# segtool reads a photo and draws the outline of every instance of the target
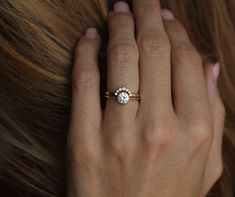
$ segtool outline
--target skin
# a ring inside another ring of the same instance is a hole
[[[141,92],[141,101],[132,100],[126,105],[121,105],[114,99],[107,99],[106,108],[103,112],[100,105],[100,78],[98,66],[98,57],[101,41],[100,36],[82,36],[76,48],[73,76],[73,91],[71,120],[67,142],[68,148],[68,182],[67,197],[99,197],[118,196],[127,197],[131,196],[140,197],[194,197],[205,196],[210,189],[220,176],[223,170],[221,151],[221,145],[224,123],[225,109],[220,97],[216,84],[218,73],[218,65],[208,64],[203,67],[202,60],[198,52],[192,44],[182,24],[166,10],[161,10],[159,0],[133,0],[133,12],[120,12],[121,2],[117,3],[114,10],[109,15],[108,73],[108,91],[114,91],[118,88],[124,86],[135,92]],[[136,27],[136,37],[134,31]]]

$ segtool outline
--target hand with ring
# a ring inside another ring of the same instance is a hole
[[[125,2],[117,2],[108,17],[109,28],[107,88],[106,96],[106,107],[103,114],[100,103],[100,76],[98,64],[98,55],[101,43],[101,37],[94,28],[88,28],[85,35],[79,40],[76,50],[73,74],[73,91],[71,119],[67,141],[69,158],[68,165],[67,197],[201,197],[205,196],[220,176],[223,171],[221,149],[225,111],[216,85],[219,72],[219,64],[210,63],[203,65],[201,56],[191,42],[183,26],[170,11],[165,9],[161,10],[159,0],[133,0],[133,13]]]

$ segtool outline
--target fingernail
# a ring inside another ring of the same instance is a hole
[[[220,64],[218,61],[213,67],[213,74],[215,81],[216,82],[217,82],[220,72]]]
[[[115,3],[113,7],[114,11],[117,12],[125,13],[129,12],[129,5],[125,2],[123,1],[119,1]]]
[[[162,9],[162,16],[164,20],[174,20],[175,18],[174,14],[169,10],[167,9]]]
[[[92,39],[96,38],[97,32],[96,28],[90,27],[91,28],[87,28],[86,33],[86,37]]]
[[[215,63],[210,71],[211,71],[208,76],[207,79],[207,84],[208,94],[209,100],[211,103],[213,96],[214,92],[217,85],[217,82],[220,71],[220,63],[218,62],[216,63]]]

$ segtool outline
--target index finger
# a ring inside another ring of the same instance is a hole
[[[73,79],[72,88],[72,106],[71,113],[70,134],[73,134],[73,138],[77,139],[77,135],[82,133],[86,133],[86,135],[97,128],[98,128],[101,120],[100,92],[100,78],[98,64],[98,54],[101,42],[101,38],[97,32],[94,28],[87,28],[86,36],[82,36],[76,48],[74,66],[72,74],[72,81]]]

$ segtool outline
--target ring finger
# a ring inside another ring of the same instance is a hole
[[[129,89],[133,93],[137,93],[139,89],[139,81],[138,58],[138,49],[137,44],[135,39],[134,26],[134,19],[132,14],[129,9],[128,4],[124,2],[117,2],[114,6],[114,10],[110,13],[109,18],[109,28],[110,36],[109,34],[108,55],[108,69],[107,84],[107,88],[109,92],[113,92],[121,87],[125,87]],[[138,100],[132,100],[126,105],[122,105],[114,98],[112,99],[108,99],[106,105],[106,114],[108,114],[106,117],[107,122],[112,122],[112,125],[120,124],[124,124],[135,118],[138,108],[139,104]]]

